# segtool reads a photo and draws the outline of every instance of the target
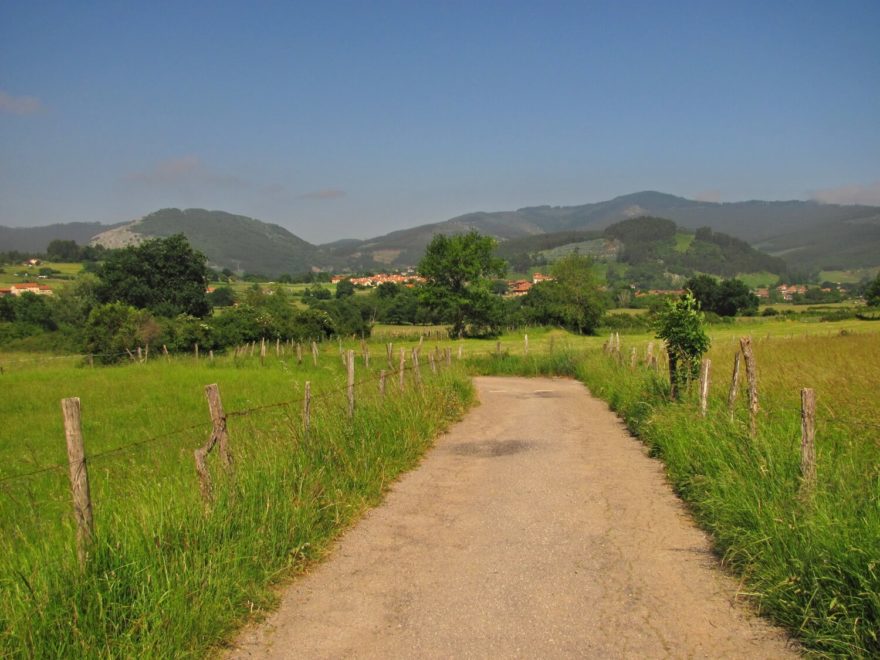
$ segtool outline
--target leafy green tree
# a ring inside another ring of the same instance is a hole
[[[576,254],[572,254],[558,261],[551,270],[554,280],[542,282],[531,289],[523,301],[523,307],[527,318],[533,322],[548,325],[559,325],[579,334],[593,334],[598,325],[605,308],[605,303],[593,271],[593,263],[590,258]]]
[[[336,286],[335,297],[338,299],[353,296],[355,292],[355,288],[350,279],[345,279],[338,282]]]
[[[707,351],[711,342],[705,331],[704,319],[697,300],[689,291],[679,299],[667,301],[666,305],[657,315],[655,321],[656,336],[665,341],[669,360],[670,391],[673,398],[678,398],[681,384],[689,382],[698,376],[701,356]]]
[[[234,290],[228,286],[222,286],[207,294],[208,300],[212,307],[216,308],[221,307],[229,307],[235,304],[236,298]]]
[[[869,306],[880,306],[880,273],[879,271],[875,279],[867,285],[864,294],[866,302]]]
[[[139,309],[148,309],[157,315],[169,317],[185,314],[197,317],[203,317],[209,314],[211,309],[206,296],[207,274],[206,259],[201,253],[194,251],[182,233],[165,238],[160,238],[113,252],[98,271],[101,284],[97,292],[100,302],[121,302]]]
[[[159,328],[150,314],[144,310],[140,310],[120,302],[97,305],[91,310],[83,329],[83,341],[86,352],[96,354],[98,360],[106,364],[110,364],[125,359],[127,351],[133,351],[140,345],[149,343],[158,336]]]
[[[74,240],[67,240],[55,239],[50,242],[47,247],[47,256],[50,260],[60,262],[75,262],[81,260],[81,249]]]
[[[491,277],[504,277],[507,263],[493,255],[495,240],[474,231],[467,234],[453,236],[435,235],[418,267],[418,273],[427,280],[421,289],[422,301],[434,310],[447,310],[452,323],[450,334],[454,336],[491,336],[499,334],[503,325],[503,306],[499,297],[491,292]]]
[[[732,317],[738,313],[753,314],[757,311],[759,301],[744,282],[735,278],[728,279],[719,283],[715,278],[708,275],[698,275],[688,280],[685,285],[686,289],[692,293],[699,303],[702,310],[715,313],[721,316]]]

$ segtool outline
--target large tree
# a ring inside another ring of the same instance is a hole
[[[554,280],[539,283],[530,290],[523,303],[527,316],[531,321],[548,325],[559,325],[579,334],[592,334],[598,325],[604,310],[605,304],[593,271],[593,263],[590,258],[576,254],[572,254],[558,261],[551,270]]]
[[[505,276],[507,263],[493,255],[495,240],[474,231],[467,234],[453,236],[435,235],[418,267],[418,273],[427,280],[421,290],[423,302],[433,309],[445,311],[452,322],[450,334],[454,336],[492,336],[501,333],[504,313],[501,298],[491,292],[491,278]]]
[[[705,331],[703,315],[700,311],[699,304],[692,293],[688,292],[678,300],[668,301],[663,309],[658,312],[655,321],[656,336],[665,341],[668,356],[671,396],[678,398],[681,384],[688,383],[698,375],[701,357],[710,348],[710,339]]]
[[[101,281],[97,294],[101,302],[121,302],[139,309],[148,309],[157,315],[170,317],[185,313],[199,318],[208,315],[211,309],[206,296],[207,276],[206,259],[200,252],[194,251],[182,233],[168,237],[150,240],[138,246],[134,246],[113,252],[98,272]]]

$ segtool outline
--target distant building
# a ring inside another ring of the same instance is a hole
[[[782,299],[786,301],[792,301],[794,295],[804,295],[807,291],[807,287],[804,285],[789,285],[782,284],[776,287],[776,289]]]
[[[523,296],[527,294],[534,284],[527,280],[517,280],[515,281],[508,281],[508,290],[507,295],[514,296]]]
[[[545,281],[553,281],[556,279],[553,277],[548,275],[544,275],[538,272],[535,272],[532,277],[532,284],[538,284]]]
[[[370,287],[376,287],[385,283],[392,283],[407,286],[411,286],[417,283],[421,283],[425,282],[425,278],[414,274],[393,274],[382,273],[371,276],[357,278],[341,275],[336,275],[331,278],[331,283],[336,284],[344,280],[349,279],[355,286]]]
[[[36,295],[40,295],[49,296],[53,295],[53,291],[49,286],[36,283],[21,283],[19,284],[14,284],[8,289],[0,290],[0,294],[5,295],[9,295],[20,296],[24,293],[32,293]]]

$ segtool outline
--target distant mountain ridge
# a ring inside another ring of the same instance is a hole
[[[621,220],[644,216],[667,218],[690,231],[705,226],[746,241],[765,252],[782,257],[797,270],[840,269],[880,266],[880,206],[840,205],[798,201],[721,203],[698,201],[654,191],[643,191],[600,202],[574,206],[534,206],[511,211],[469,213],[441,222],[413,227],[366,240],[342,239],[323,245],[313,245],[282,227],[239,215],[201,209],[163,209],[133,222],[107,226],[96,223],[71,223],[32,228],[0,227],[0,250],[43,251],[51,240],[58,238],[86,244],[95,236],[98,243],[114,246],[181,232],[218,267],[273,276],[319,269],[379,270],[416,264],[435,233],[455,234],[475,230],[507,242],[563,232],[598,232]]]

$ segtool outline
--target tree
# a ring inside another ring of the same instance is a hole
[[[875,279],[867,285],[864,294],[865,300],[868,305],[873,307],[880,306],[880,273],[879,271]]]
[[[705,331],[703,315],[700,311],[699,303],[689,291],[679,299],[667,301],[666,305],[657,315],[655,322],[656,337],[665,340],[669,361],[670,391],[674,398],[678,398],[681,382],[688,382],[698,376],[701,356],[707,351],[711,342]]]
[[[545,325],[559,325],[579,334],[592,334],[598,325],[605,307],[605,304],[593,271],[593,263],[590,258],[576,254],[572,254],[558,261],[551,270],[554,280],[542,282],[531,289],[523,301],[527,319]]]
[[[345,279],[338,282],[336,286],[335,297],[338,299],[346,297],[353,296],[355,292],[355,288],[350,279]]]
[[[731,317],[739,313],[754,314],[757,310],[759,302],[757,297],[752,293],[744,282],[735,278],[724,280],[719,284],[715,278],[708,275],[698,275],[688,280],[685,285],[686,289],[691,292],[699,303],[702,310],[724,316]]]
[[[50,260],[60,262],[75,262],[81,260],[81,252],[80,248],[74,240],[67,240],[55,239],[50,242],[47,247],[47,256]]]
[[[224,307],[229,307],[235,304],[236,298],[234,290],[228,286],[217,287],[217,288],[207,295],[209,301],[213,308]]]
[[[197,317],[203,317],[209,314],[211,309],[206,296],[207,274],[205,255],[193,250],[182,233],[168,237],[150,240],[138,246],[132,246],[112,253],[98,272],[101,283],[97,293],[100,301],[105,303],[117,301],[141,309],[148,309],[157,315],[169,317],[185,314]]]
[[[450,334],[454,336],[493,336],[499,334],[502,328],[504,315],[500,297],[491,293],[491,277],[504,277],[507,263],[493,255],[495,240],[473,231],[467,234],[448,237],[441,234],[435,235],[418,267],[418,273],[427,280],[421,290],[422,301],[433,309],[447,310],[452,323]]]

